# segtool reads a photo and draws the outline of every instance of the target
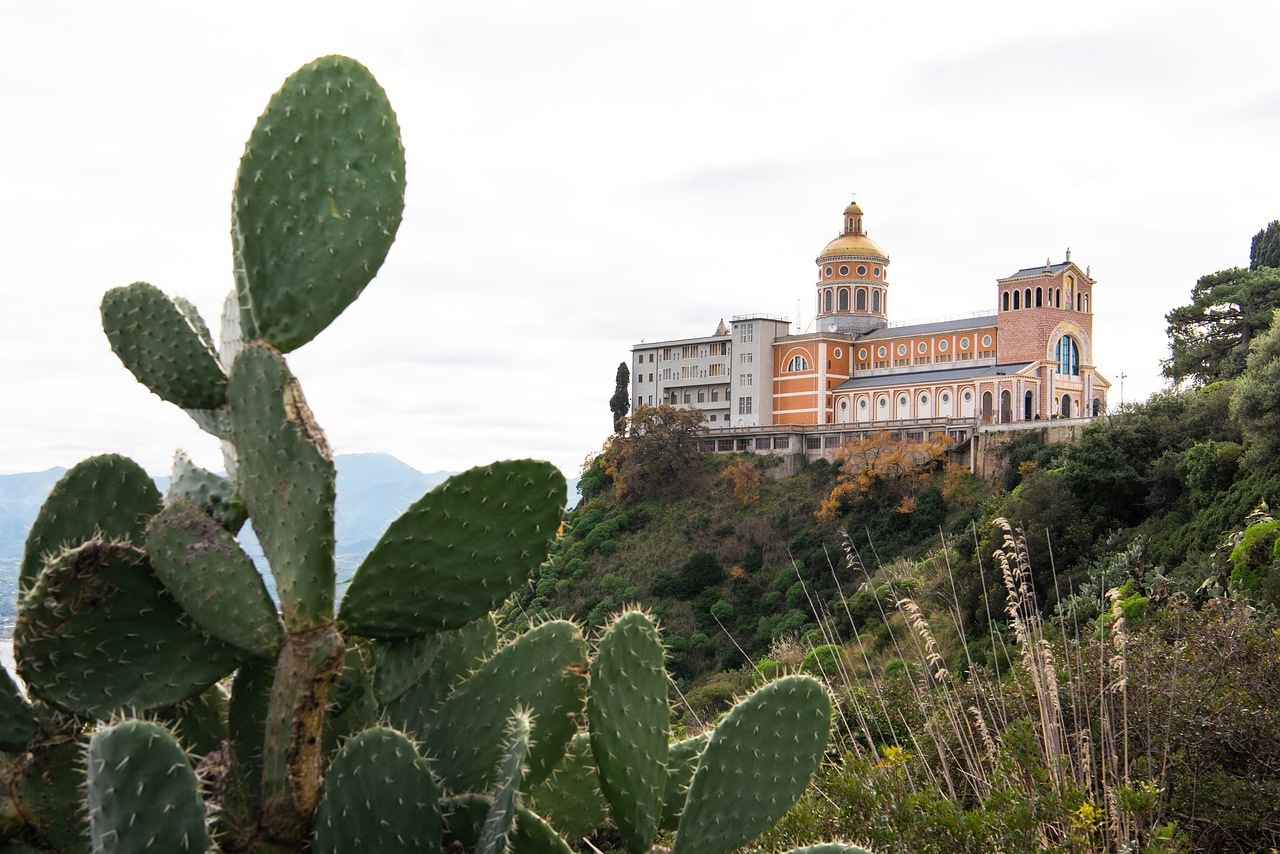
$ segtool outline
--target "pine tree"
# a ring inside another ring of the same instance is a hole
[[[617,368],[615,391],[609,402],[613,418],[613,431],[621,434],[625,419],[629,411],[629,396],[630,376],[627,362],[621,362]]]

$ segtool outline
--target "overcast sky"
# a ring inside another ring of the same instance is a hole
[[[104,290],[140,279],[192,300],[214,327],[231,280],[228,207],[234,171],[253,121],[289,72],[320,54],[347,53],[367,64],[386,89],[402,125],[409,169],[405,218],[386,264],[362,297],[290,362],[337,453],[386,451],[427,472],[525,456],[549,459],[572,474],[608,434],[615,369],[638,341],[711,334],[720,318],[757,311],[813,320],[814,257],[839,230],[841,211],[856,190],[870,235],[890,254],[893,321],[993,308],[996,278],[1065,254],[1095,275],[1095,355],[1118,403],[1122,371],[1127,401],[1160,390],[1167,310],[1186,301],[1197,276],[1246,262],[1251,235],[1280,215],[1280,64],[1274,59],[1280,4],[1179,2],[965,3],[266,3],[8,3],[0,36],[7,63],[0,232],[4,306],[0,311],[0,473],[36,471],[114,450],[161,474],[178,446],[212,469],[222,467],[217,447],[178,410],[152,396],[119,365],[99,327],[98,304]]]

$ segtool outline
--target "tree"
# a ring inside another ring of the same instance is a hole
[[[887,433],[873,433],[867,438],[846,442],[836,451],[836,461],[839,466],[838,481],[829,496],[823,500],[816,515],[823,519],[836,519],[862,501],[874,501],[884,507],[892,507],[901,513],[911,513],[915,507],[915,494],[941,462],[952,442],[946,434],[938,434],[925,440],[895,440]]]
[[[1237,384],[1231,403],[1231,414],[1241,428],[1247,443],[1249,458],[1254,464],[1275,460],[1280,449],[1280,326],[1272,325],[1265,334],[1254,341],[1248,356],[1246,371]]]
[[[615,433],[621,433],[624,425],[624,421],[628,413],[630,404],[629,390],[630,384],[630,376],[627,362],[621,362],[617,368],[615,390],[609,402],[613,417],[613,428]]]
[[[701,410],[677,408],[668,404],[655,406],[639,405],[625,421],[626,431],[613,436],[602,453],[606,473],[613,477],[616,495],[620,501],[631,502],[678,492],[696,475],[705,474],[704,467],[697,464],[701,455],[700,439],[703,431],[703,414]]]
[[[1163,374],[1176,381],[1189,380],[1200,385],[1238,376],[1243,373],[1251,341],[1270,327],[1273,313],[1280,305],[1280,222],[1274,221],[1253,237],[1249,269],[1234,268],[1201,277],[1192,290],[1190,304],[1173,308],[1166,316],[1172,356],[1163,365]]]

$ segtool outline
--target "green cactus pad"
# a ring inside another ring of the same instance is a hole
[[[199,792],[199,783],[183,748],[168,730],[149,721],[126,721],[96,732],[89,745],[87,764],[87,801],[91,845],[94,852],[116,852],[120,854],[160,852],[208,852],[212,846],[205,820],[205,806]]]
[[[251,345],[242,350],[233,366],[228,391],[234,441],[239,455],[238,470],[239,489],[275,579],[285,624],[291,632],[308,630],[332,622],[336,576],[334,565],[334,530],[335,470],[329,447],[283,357],[267,346]]]
[[[467,794],[446,798],[442,802],[445,824],[445,839],[446,851],[462,850],[474,851],[480,839],[482,829],[492,804],[492,798],[477,794]],[[525,807],[516,806],[515,827],[510,838],[508,850],[511,854],[573,854],[573,850],[543,818]]]
[[[139,282],[128,286],[115,288],[105,294],[101,303],[102,325],[112,349],[137,380],[161,398],[186,409],[210,410],[218,408],[225,402],[226,376],[214,350],[203,336],[208,336],[207,328],[194,328],[183,310],[161,291],[150,284]]]
[[[325,755],[331,755],[348,738],[371,727],[378,722],[379,713],[373,687],[372,678],[361,650],[358,646],[351,645],[345,651],[343,668],[330,689],[323,734]]]
[[[736,705],[714,730],[691,784],[673,847],[674,854],[725,854],[740,847],[780,820],[802,795],[822,757],[830,730],[831,701],[824,685],[807,676],[788,676],[766,685]]]
[[[412,853],[441,850],[442,828],[438,789],[427,763],[403,734],[391,729],[379,727],[365,731],[348,741],[335,756],[326,775],[325,791],[317,812],[315,842],[311,850],[317,854],[347,854],[355,851]]]
[[[523,460],[500,462],[454,476],[424,496],[394,521],[357,571],[340,607],[339,620],[354,634],[382,638],[406,637],[459,627],[492,609],[528,580],[531,571],[545,560],[549,543],[557,531],[566,492],[564,476],[550,463]]]
[[[5,772],[11,794],[19,811],[35,834],[55,851],[82,851],[87,849],[88,829],[84,795],[85,768],[84,764],[85,742],[78,737],[61,735],[32,746],[30,753],[20,759],[18,766]]]
[[[0,750],[12,752],[25,750],[39,729],[35,713],[8,671],[0,666]]]
[[[214,684],[200,694],[156,714],[157,721],[170,729],[193,756],[204,756],[220,748],[223,741],[229,739],[229,694],[220,684]]]
[[[607,819],[607,809],[601,792],[589,733],[578,733],[571,739],[564,762],[545,780],[530,789],[528,795],[531,807],[542,816],[567,839],[579,839],[588,835]]]
[[[133,460],[119,455],[101,455],[84,460],[66,472],[50,492],[29,532],[19,574],[19,597],[29,591],[43,568],[46,556],[57,554],[63,547],[76,547],[93,539],[126,540],[141,545],[148,519],[162,508],[162,498],[150,476]]]
[[[872,854],[866,849],[855,845],[844,843],[823,843],[815,845],[791,849],[785,854]]]
[[[127,544],[93,541],[61,555],[47,566],[20,607],[14,637],[17,669],[32,695],[58,707],[78,714],[104,717],[121,708],[155,709],[171,705],[196,695],[230,672],[248,655],[207,635],[186,615],[155,576],[144,553]]]
[[[518,708],[527,710],[535,722],[526,778],[530,786],[546,778],[562,758],[575,729],[574,717],[583,710],[587,673],[587,646],[577,625],[564,621],[550,621],[539,626],[500,650],[454,691],[436,715],[427,737],[437,773],[446,787],[455,792],[485,791],[495,782],[508,719]]]
[[[379,269],[395,237],[404,207],[405,163],[398,123],[384,91],[365,67],[346,57],[327,55],[297,70],[271,99],[245,146],[233,194],[232,231],[241,319],[246,340],[260,337],[286,353],[309,342],[355,300]]]
[[[385,649],[384,656],[377,668],[376,684],[387,720],[406,731],[420,735],[425,734],[435,713],[454,688],[497,651],[498,642],[496,623],[491,613],[458,629],[411,640],[380,642],[377,647]],[[421,643],[419,658],[406,662],[403,658],[412,647]]]
[[[245,841],[256,831],[262,795],[263,755],[271,686],[274,674],[274,662],[252,659],[239,667],[233,682],[228,718],[231,764],[227,775],[224,808],[219,818],[223,825],[221,834],[232,840],[229,850],[243,850]]]
[[[155,574],[178,603],[195,622],[210,635],[258,657],[273,658],[278,654],[284,633],[273,602],[257,569],[232,535],[196,505],[178,498],[152,519],[147,535],[146,546]]]
[[[477,854],[505,854],[515,821],[515,813],[530,746],[531,720],[527,712],[517,711],[510,720],[505,751],[500,764],[499,779],[475,850]]]
[[[248,517],[243,503],[229,479],[212,473],[193,463],[184,452],[178,451],[175,455],[167,497],[170,502],[179,499],[184,499],[195,504],[233,535],[239,532]]]
[[[604,631],[591,670],[591,682],[587,711],[593,750],[599,774],[600,786],[625,843],[632,852],[644,852],[650,849],[658,832],[666,784],[669,731],[668,679],[664,664],[665,650],[656,625],[644,612],[632,611],[619,615]]]
[[[668,755],[668,778],[665,791],[663,812],[659,828],[664,831],[675,831],[678,826],[690,785],[702,754],[711,736],[711,731],[709,730],[694,736],[671,744]]]

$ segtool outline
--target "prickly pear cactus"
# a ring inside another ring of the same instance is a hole
[[[391,525],[338,601],[334,560],[334,470],[330,448],[283,354],[312,341],[369,285],[393,242],[404,205],[405,165],[395,113],[368,69],[345,57],[323,57],[290,76],[253,129],[236,177],[232,214],[234,290],[223,313],[220,347],[191,303],[142,282],[107,292],[100,309],[109,344],[137,379],[223,441],[227,477],[199,469],[179,451],[166,498],[139,466],[122,456],[98,456],[73,467],[54,488],[31,530],[20,570],[15,655],[27,696],[0,670],[0,842],[4,850],[301,852],[378,851],[564,851],[611,815],[631,851],[644,851],[673,829],[677,851],[728,852],[777,820],[797,800],[823,753],[831,708],[825,688],[807,677],[789,677],[748,697],[710,734],[670,745],[663,648],[656,623],[638,610],[619,614],[593,649],[576,624],[555,619],[499,644],[494,614],[543,561],[563,515],[564,476],[548,463],[505,460],[458,475],[425,495]],[[248,518],[264,549],[279,601],[234,538]]]

